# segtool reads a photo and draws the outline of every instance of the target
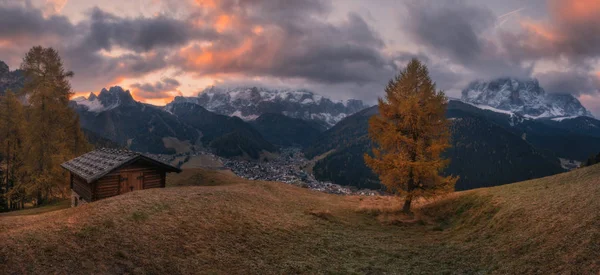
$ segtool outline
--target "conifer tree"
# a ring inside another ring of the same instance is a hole
[[[0,142],[2,150],[3,161],[2,166],[4,172],[2,180],[4,193],[3,204],[0,208],[4,208],[5,210],[12,209],[19,205],[18,201],[23,199],[20,195],[22,190],[21,187],[23,176],[23,153],[24,131],[26,123],[24,117],[23,106],[14,93],[9,90],[0,99]]]
[[[385,98],[378,99],[379,109],[379,114],[370,118],[369,125],[369,135],[374,144],[373,155],[365,154],[365,162],[379,177],[388,192],[404,197],[405,201],[403,209],[404,213],[411,213],[411,204],[414,199],[421,197],[426,197],[452,191],[457,178],[452,176],[445,177],[440,175],[441,170],[446,167],[449,161],[441,157],[441,153],[450,146],[449,122],[445,117],[447,99],[442,91],[436,91],[435,83],[430,79],[427,67],[414,58],[403,71],[388,83],[385,90]]]
[[[27,96],[29,105],[28,116],[29,121],[26,158],[27,168],[30,183],[27,191],[36,197],[37,204],[39,205],[52,195],[56,195],[64,191],[66,186],[66,175],[60,166],[61,163],[85,151],[90,146],[84,144],[85,140],[79,128],[74,124],[78,122],[76,113],[68,105],[72,94],[69,78],[73,76],[72,72],[65,71],[60,57],[57,51],[51,48],[44,48],[40,46],[35,46],[26,55],[21,66],[26,79],[23,91]]]

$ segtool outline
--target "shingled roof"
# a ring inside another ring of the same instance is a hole
[[[134,162],[141,159],[148,161],[164,169],[168,172],[182,172],[179,168],[173,166],[165,162],[149,156],[136,152],[128,150],[120,149],[101,148],[87,153],[64,163],[60,166],[81,177],[90,183],[98,179],[120,167]]]

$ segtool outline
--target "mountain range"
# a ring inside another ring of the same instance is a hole
[[[170,105],[168,109],[135,101],[128,90],[124,90],[120,87],[112,87],[108,89],[103,89],[98,95],[90,94],[87,98],[79,97],[72,100],[72,107],[76,110],[80,117],[82,127],[102,137],[113,141],[132,150],[153,153],[170,154],[193,150],[199,147],[211,149],[217,154],[226,157],[244,156],[257,159],[263,151],[272,152],[277,151],[275,147],[263,138],[261,134],[248,123],[239,118],[220,115],[209,111],[199,105],[187,102],[182,102]]]
[[[364,164],[363,155],[370,151],[371,144],[367,134],[369,117],[378,113],[378,107],[368,107],[360,100],[336,102],[307,90],[280,90],[261,88],[245,88],[225,89],[214,87],[208,88],[196,97],[177,97],[163,108],[135,101],[130,92],[119,87],[112,87],[86,97],[73,98],[71,105],[79,114],[82,127],[92,142],[109,146],[120,146],[143,152],[170,154],[203,148],[210,150],[221,156],[260,159],[263,152],[276,152],[278,147],[301,146],[306,157],[314,159],[313,172],[318,179],[344,185],[373,188],[380,188],[377,178]],[[447,118],[452,120],[452,148],[444,155],[453,161],[443,173],[461,176],[456,188],[460,190],[497,185],[560,173],[600,151],[600,123],[571,95],[547,94],[537,81],[503,78],[488,82],[477,81],[470,84],[463,90],[461,99],[451,99],[448,105]],[[17,89],[23,84],[22,71],[10,71],[4,63],[0,63],[0,93],[8,88]]]
[[[444,154],[452,161],[444,173],[458,175],[462,178],[457,182],[456,189],[461,190],[497,185],[555,174],[577,166],[578,161],[584,160],[591,154],[600,151],[600,121],[593,118],[577,99],[569,95],[547,95],[539,86],[535,80],[525,81],[501,79],[492,83],[471,84],[464,92],[462,100],[450,99],[446,117],[452,121],[452,148]],[[375,175],[364,165],[363,156],[365,152],[370,152],[371,144],[368,135],[368,121],[371,116],[378,114],[378,108],[374,106],[348,117],[325,132],[310,146],[304,149],[306,157],[319,159],[312,170],[317,179],[331,181],[335,183],[372,188],[380,186]]]
[[[296,118],[308,121],[313,121],[321,125],[325,128],[329,128],[349,115],[368,107],[362,101],[351,99],[344,101],[335,102],[330,99],[306,90],[281,90],[252,87],[243,87],[230,89],[226,89],[213,86],[200,92],[197,97],[176,97],[173,102],[167,105],[167,111],[171,105],[183,102],[191,102],[199,105],[210,111],[220,114],[230,116],[236,116],[248,121],[253,120],[266,113],[277,113],[285,115],[289,117]]]
[[[475,81],[469,84],[462,92],[462,101],[486,108],[494,108],[498,110],[521,115],[530,118],[550,118],[567,117],[586,116],[593,117],[591,113],[583,107],[579,101],[573,96],[569,94],[547,94],[536,79],[529,79],[523,80],[511,78],[500,78],[489,82],[479,81]]]

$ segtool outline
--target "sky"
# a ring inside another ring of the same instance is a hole
[[[600,118],[600,0],[293,0],[38,0],[0,0],[0,58],[13,69],[18,68],[23,56],[34,45],[57,48],[67,69],[76,73],[70,82],[76,95],[84,95],[117,85],[130,90],[136,100],[163,106],[177,95],[194,96],[210,85],[229,87],[244,86],[261,86],[271,88],[308,89],[335,99],[357,98],[373,103],[383,94],[386,83],[414,57],[426,63],[437,87],[452,97],[460,97],[460,91],[471,81],[492,79],[501,77],[536,78],[548,93],[570,93]]]

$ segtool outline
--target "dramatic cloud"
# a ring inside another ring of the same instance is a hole
[[[503,40],[504,44],[516,58],[565,58],[573,62],[580,62],[588,58],[597,59],[600,54],[600,2],[593,0],[565,1],[556,0],[549,0],[548,9],[549,16],[547,20],[539,22],[528,19],[522,21],[523,32],[515,33],[503,33]]]
[[[470,80],[503,77],[537,77],[546,90],[553,93],[569,93],[580,96],[598,95],[600,62],[600,3],[592,0],[569,1],[549,0],[534,0],[535,4],[509,1],[524,6],[511,6],[496,13],[499,4],[488,5],[491,1],[452,0],[446,1],[425,0],[381,1],[398,17],[385,21],[379,9],[362,10],[352,7],[353,2],[326,0],[273,1],[269,0],[139,0],[139,4],[123,4],[136,10],[120,10],[109,7],[117,0],[97,1],[98,7],[80,2],[62,0],[0,1],[0,59],[15,67],[29,48],[36,45],[56,48],[64,59],[67,68],[74,71],[73,86],[77,92],[98,91],[103,87],[117,85],[130,86],[137,98],[162,101],[180,93],[191,95],[211,84],[306,88],[340,99],[352,97],[371,101],[380,96],[387,81],[413,57],[426,62],[439,88],[456,95]]]
[[[97,8],[87,11],[87,17],[75,25],[64,16],[56,15],[45,16],[41,9],[26,5],[0,5],[0,39],[9,39],[15,46],[11,54],[19,47],[23,53],[31,46],[38,44],[57,48],[71,70],[75,71],[74,87],[84,90],[94,90],[110,84],[116,84],[123,79],[138,77],[169,68],[198,77],[236,78],[277,78],[335,85],[349,83],[361,86],[374,83],[384,84],[394,73],[394,61],[384,53],[385,44],[379,34],[370,27],[361,16],[350,12],[344,20],[333,23],[325,20],[331,9],[330,1],[305,0],[293,1],[243,0],[239,1],[180,1],[176,3],[185,6],[186,12],[177,17],[158,14],[150,17],[140,16],[134,18],[119,16]],[[9,49],[0,44],[5,54]],[[18,35],[26,38],[17,41]]]
[[[486,79],[504,76],[513,77],[529,77],[533,70],[533,65],[509,58],[505,51],[488,35],[496,27],[497,19],[493,12],[486,8],[472,5],[459,0],[441,2],[424,0],[426,1],[408,1],[405,6],[406,10],[400,21],[401,27],[409,36],[426,49],[429,54],[434,55],[436,60],[442,60],[443,65],[437,65],[431,70],[433,75],[437,75],[441,77],[442,88],[451,89],[460,89],[469,81],[476,79]],[[453,65],[456,70],[449,70]]]
[[[52,16],[45,18],[40,10],[30,6],[14,5],[2,4],[0,1],[0,38],[4,40],[17,40],[35,38],[41,38],[53,36],[65,36],[74,32],[74,27],[66,17],[62,16]]]
[[[94,8],[90,14],[90,20],[82,24],[89,28],[85,43],[93,49],[103,49],[110,52],[114,45],[134,51],[149,51],[153,49],[162,47],[181,46],[193,39],[200,39],[208,40],[216,38],[216,31],[209,29],[197,28],[185,21],[166,17],[162,15],[156,17],[148,18],[141,17],[137,18],[122,18],[112,14],[103,11],[98,8]]]
[[[414,39],[417,42],[439,53],[447,56],[458,61],[463,64],[469,64],[476,61],[477,56],[481,55],[485,46],[485,42],[482,37],[482,34],[494,25],[495,19],[494,15],[490,10],[474,6],[468,5],[462,1],[454,1],[441,3],[438,1],[411,1],[406,4],[407,11],[403,26]]]
[[[552,93],[566,93],[576,95],[586,94],[590,93],[595,94],[600,93],[600,75],[588,73],[587,71],[580,71],[570,70],[564,72],[558,71],[554,71],[542,73],[536,75],[540,82],[547,92]]]
[[[333,24],[320,19],[330,8],[322,1],[296,1],[290,2],[261,0],[257,1],[226,1],[201,5],[214,19],[214,27],[222,36],[208,44],[195,43],[180,50],[175,62],[181,64],[184,70],[193,71],[200,75],[235,74],[249,76],[272,76],[288,78],[301,78],[316,82],[331,83],[353,82],[361,84],[380,80],[391,75],[391,62],[382,53],[385,45],[377,33],[357,14],[349,14],[346,19],[338,24]]]
[[[181,84],[176,79],[172,78],[165,78],[160,81],[155,82],[154,84],[150,83],[136,83],[132,85],[133,91],[134,96],[146,99],[157,99],[172,98],[173,96],[182,95],[182,94],[178,89]]]
[[[540,83],[550,92],[561,93],[568,93],[576,95],[587,94],[597,94],[600,90],[600,77],[593,71],[597,67],[600,54],[600,2],[594,0],[564,1],[550,0],[548,4],[548,19],[540,22],[527,19],[521,21],[522,30],[514,33],[501,32],[501,41],[512,59],[540,61],[544,60],[556,63],[561,69],[537,74],[534,76],[540,79]]]

